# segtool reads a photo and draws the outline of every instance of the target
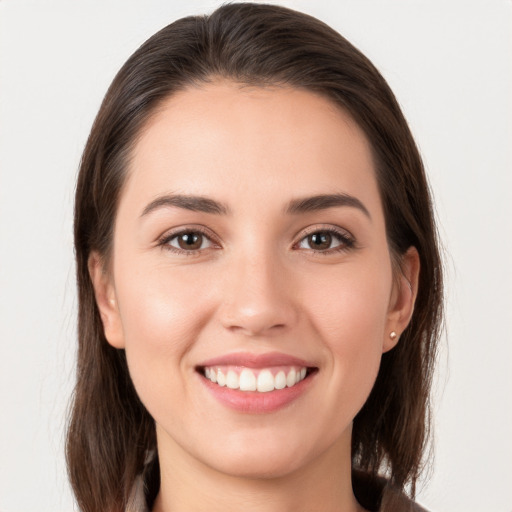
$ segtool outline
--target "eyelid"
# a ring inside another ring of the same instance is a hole
[[[340,238],[343,243],[333,248],[325,250],[305,249],[307,251],[313,253],[326,255],[338,252],[346,251],[350,249],[357,248],[356,239],[351,232],[344,228],[330,224],[318,224],[316,225],[312,225],[305,228],[297,235],[297,241],[293,243],[293,248],[296,248],[304,239],[313,234],[322,232],[326,232],[334,235]]]
[[[204,225],[184,225],[166,231],[156,240],[156,245],[171,252],[188,255],[188,256],[197,255],[211,249],[218,249],[222,247],[220,243],[217,235]],[[313,234],[323,232],[329,233],[341,239],[341,243],[333,248],[324,250],[306,249],[299,249],[307,252],[326,255],[334,253],[346,251],[357,247],[355,238],[347,229],[331,224],[318,224],[306,227],[295,236],[296,241],[292,244],[292,249],[299,250],[298,246],[304,239]],[[184,233],[199,233],[210,241],[212,246],[207,248],[186,250],[169,245],[170,240]]]
[[[201,225],[187,225],[183,226],[180,226],[166,231],[156,239],[156,245],[171,252],[182,254],[191,255],[197,254],[208,250],[220,248],[220,244],[216,235],[209,229]],[[203,249],[197,249],[185,250],[174,247],[169,244],[170,240],[182,234],[186,234],[187,233],[199,233],[210,241],[212,245],[211,247]]]

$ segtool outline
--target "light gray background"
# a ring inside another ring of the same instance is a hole
[[[512,176],[511,26],[512,2],[508,0],[299,0],[280,3],[313,14],[336,28],[372,59],[395,91],[421,148],[435,196],[441,234],[446,248],[447,284],[447,329],[436,386],[436,456],[432,477],[420,494],[420,501],[436,512],[511,512],[512,506],[512,418],[510,394],[512,389]],[[74,510],[66,478],[63,445],[66,406],[73,382],[76,307],[71,230],[74,182],[81,151],[102,96],[118,68],[147,37],[169,22],[186,14],[210,12],[219,1],[0,0],[0,485],[0,512],[53,512]]]

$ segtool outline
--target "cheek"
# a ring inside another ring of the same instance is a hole
[[[200,333],[205,315],[211,309],[209,296],[196,285],[200,280],[191,280],[184,278],[176,278],[176,274],[165,268],[156,267],[139,272],[125,272],[122,266],[118,264],[117,288],[127,359],[131,377],[143,402],[151,409],[151,403],[160,395],[159,390],[168,392],[173,389],[176,400],[183,400],[183,375],[193,370],[186,365],[187,355]]]
[[[312,319],[316,320],[316,327],[323,332],[332,340],[371,339],[377,337],[379,342],[383,342],[380,336],[384,331],[387,318],[392,282],[390,267],[382,265],[341,267],[339,272],[314,276],[314,281],[309,285],[305,285],[310,291],[304,301],[308,306]]]
[[[341,271],[336,278],[325,279],[324,286],[315,288],[307,301],[309,314],[313,328],[318,334],[319,339],[323,340],[324,348],[331,365],[334,378],[340,381],[340,385],[347,386],[354,391],[356,395],[369,393],[378,372],[382,353],[382,345],[384,340],[392,278],[390,272],[376,266],[373,272],[371,266],[359,269],[352,267],[350,272]]]
[[[186,344],[190,337],[201,328],[201,318],[212,308],[211,301],[212,293],[207,284],[209,280],[196,267],[188,272],[186,268],[177,270],[164,263],[155,264],[149,257],[146,263],[143,258],[135,265],[119,263],[115,277],[117,294],[119,298],[122,322],[124,330],[125,341],[127,345],[144,343],[146,349],[167,350],[173,352]]]
[[[158,272],[148,272],[141,275],[133,274],[118,281],[123,283],[122,288],[118,290],[121,298],[120,307],[126,345],[142,345],[149,350],[163,350],[167,349],[173,352],[185,341],[181,335],[183,330],[194,325],[189,321],[196,314],[195,307],[198,301],[194,301],[195,296],[189,288],[182,286],[177,282],[165,278],[163,274]]]

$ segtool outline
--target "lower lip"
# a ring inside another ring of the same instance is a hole
[[[218,385],[213,383],[204,376],[200,375],[201,380],[211,394],[220,402],[230,408],[240,412],[257,414],[270,413],[286,407],[296,400],[307,391],[317,372],[315,372],[293,386],[279,390],[275,390],[268,392],[242,391]]]

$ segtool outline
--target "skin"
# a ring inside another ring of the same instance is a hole
[[[97,253],[88,260],[107,339],[112,346],[125,349],[132,379],[138,393],[156,423],[162,482],[154,511],[311,511],[361,511],[352,493],[350,450],[352,421],[370,393],[378,371],[382,353],[393,348],[400,338],[390,339],[391,331],[403,332],[412,315],[419,269],[417,252],[411,248],[401,260],[402,274],[393,275],[384,219],[370,147],[362,131],[348,115],[323,97],[299,89],[245,87],[228,82],[216,82],[177,93],[163,104],[147,124],[134,148],[116,219],[112,257],[107,271]],[[288,406],[268,414],[248,414],[227,408],[208,393],[196,368],[201,361],[239,351],[260,354],[277,351],[306,360],[318,368],[305,392]],[[166,193],[207,197],[225,205],[229,214],[197,212],[175,206],[162,206],[142,215],[148,204]],[[367,211],[348,205],[292,214],[284,212],[292,199],[332,193],[347,194],[357,199]],[[197,252],[172,251],[179,246],[175,231],[200,228],[208,233]],[[351,242],[333,235],[327,249],[313,249],[308,234],[334,228]]]

